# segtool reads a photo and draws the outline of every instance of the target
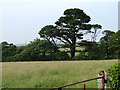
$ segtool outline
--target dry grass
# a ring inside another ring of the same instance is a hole
[[[35,87],[42,88],[50,88],[55,87],[72,83],[87,79],[93,78],[97,77],[97,73],[98,74],[100,70],[104,70],[116,63],[119,61],[117,60],[102,60],[98,61],[53,61],[41,62],[43,61],[35,62],[6,62],[2,63],[2,79],[3,79],[2,83],[2,87],[7,88],[37,88]],[[88,82],[86,84],[87,89],[88,88],[96,88],[95,84],[96,80]],[[82,88],[83,86],[83,84],[77,84],[79,85],[70,86],[73,88]],[[70,88],[69,86],[68,88]]]

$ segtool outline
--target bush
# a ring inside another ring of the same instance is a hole
[[[86,60],[87,58],[87,56],[83,53],[79,53],[78,55],[73,58],[73,60]]]
[[[107,69],[106,72],[109,73],[109,77],[110,75],[113,79],[113,81],[108,81],[108,85],[111,87],[113,88],[111,89],[120,90],[120,68],[119,70],[120,66],[120,63],[119,63],[117,64],[116,64]]]
[[[52,60],[58,60],[62,61],[65,60],[69,60],[70,58],[68,54],[64,51],[58,51],[60,52],[53,53],[52,56]]]

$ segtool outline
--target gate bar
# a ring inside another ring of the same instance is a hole
[[[48,90],[52,90],[57,89],[62,90],[63,87],[71,86],[77,84],[89,81],[98,79],[103,78],[105,77],[98,77],[96,78],[90,79],[78,82],[66,85],[54,88]]]

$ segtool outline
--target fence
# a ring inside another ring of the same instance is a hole
[[[66,85],[57,87],[56,88],[52,88],[49,90],[56,90],[54,89],[62,90],[62,88],[69,86],[76,85],[77,84],[86,82],[98,79],[102,78],[101,84],[102,83],[101,87],[100,88],[99,86],[100,90],[104,90],[105,77],[104,72],[105,71],[100,71],[99,74],[101,77],[94,78],[86,80],[85,80],[78,82]],[[85,90],[85,83],[84,85],[84,90]]]

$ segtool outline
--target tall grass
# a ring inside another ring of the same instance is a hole
[[[99,61],[56,61],[38,62],[6,62],[2,63],[2,87],[5,88],[51,88],[76,82],[97,77],[98,74],[100,70],[104,70],[113,65],[113,64],[118,62],[118,60],[101,60]],[[86,85],[86,88],[98,88],[95,85],[96,80],[85,83],[87,84]],[[69,88],[83,88],[83,84],[79,84],[68,87]]]

